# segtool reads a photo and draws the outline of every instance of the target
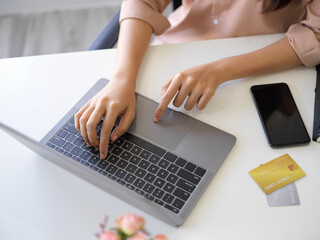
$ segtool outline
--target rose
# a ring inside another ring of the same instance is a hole
[[[148,237],[145,233],[141,232],[139,233],[138,233],[132,237],[127,240],[148,240]]]
[[[104,232],[101,234],[99,239],[102,240],[121,240],[118,234],[115,233],[111,231],[107,231],[105,232]]]
[[[128,236],[132,236],[135,234],[144,227],[145,223],[145,219],[137,215],[128,213],[116,220],[116,229],[121,232]]]
[[[156,235],[153,239],[154,240],[168,240],[168,239],[165,235],[161,234]]]

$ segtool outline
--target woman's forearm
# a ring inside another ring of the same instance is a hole
[[[276,42],[261,49],[246,54],[230,57],[219,60],[212,63],[219,69],[221,82],[257,75],[280,71],[296,67],[302,64],[299,58],[291,46],[287,38],[284,38]]]
[[[119,37],[117,49],[117,58],[114,72],[113,77],[117,79],[117,81],[126,81],[126,83],[132,86],[135,86],[136,79],[140,65],[142,61],[151,39],[152,31],[152,27],[147,23],[143,21],[136,19],[125,19],[121,24]]]

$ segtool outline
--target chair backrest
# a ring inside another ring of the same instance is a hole
[[[113,47],[116,43],[118,41],[118,37],[120,28],[119,19],[120,13],[120,9],[111,19],[106,26],[94,41],[91,45],[88,50],[108,49]],[[178,8],[182,4],[182,0],[174,0],[173,3],[173,8],[174,10]]]

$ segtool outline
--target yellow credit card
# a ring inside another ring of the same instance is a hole
[[[296,180],[306,175],[305,173],[291,157],[287,153],[258,167],[248,172],[267,195],[268,194]]]

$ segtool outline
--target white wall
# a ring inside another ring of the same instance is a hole
[[[0,15],[13,14],[27,13],[34,12],[39,12],[56,10],[63,9],[63,10],[68,9],[77,9],[95,7],[116,6],[120,6],[122,0],[0,0]]]

